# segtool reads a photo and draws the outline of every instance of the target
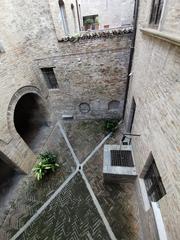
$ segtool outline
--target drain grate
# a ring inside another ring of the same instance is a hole
[[[119,166],[130,167],[134,167],[133,158],[132,160],[132,155],[131,151],[127,151],[123,150],[124,151],[116,150],[111,150],[111,166]]]

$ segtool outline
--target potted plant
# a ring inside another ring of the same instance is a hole
[[[93,22],[94,23],[93,19],[88,18],[84,20],[85,31],[90,30],[92,27]]]
[[[38,162],[33,169],[34,174],[38,181],[42,179],[46,174],[50,172],[54,172],[60,165],[57,162],[57,156],[54,154],[50,152],[46,152],[41,154],[38,156]]]
[[[115,133],[118,128],[118,126],[119,120],[117,119],[109,119],[105,121],[104,126],[104,132],[107,133],[111,133],[109,132]]]

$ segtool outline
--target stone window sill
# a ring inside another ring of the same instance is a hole
[[[167,240],[167,237],[165,228],[161,213],[160,208],[158,202],[151,202],[152,207],[154,215],[157,228],[159,237],[159,240]]]
[[[142,33],[156,38],[160,39],[164,41],[166,41],[170,43],[175,45],[180,46],[180,36],[172,33],[169,33],[161,31],[155,29],[147,28],[142,28],[140,29]]]
[[[51,92],[59,92],[61,90],[58,88],[54,88],[52,89],[48,89],[50,93]]]

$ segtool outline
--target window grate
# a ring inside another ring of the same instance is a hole
[[[156,165],[155,161],[153,160],[144,178],[145,183],[147,191],[150,201],[156,202],[157,201],[161,199],[166,193],[165,189],[163,185],[162,180],[160,176],[159,172]]]
[[[161,16],[163,6],[164,2],[164,0],[153,0],[151,13],[150,22],[151,25],[155,25],[155,26],[159,24]]]
[[[111,150],[111,166],[119,166],[130,167],[134,167],[134,165],[131,151],[127,151],[123,150],[124,151],[118,150]]]
[[[46,82],[49,89],[54,89],[58,88],[58,84],[55,76],[53,68],[43,68],[41,69],[44,76]]]

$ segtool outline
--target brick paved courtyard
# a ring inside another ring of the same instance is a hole
[[[37,182],[32,175],[25,176],[19,185],[15,195],[13,197],[10,206],[1,219],[0,235],[2,240],[16,239],[31,240],[54,240],[58,239],[67,240],[73,239],[96,240],[116,239],[123,240],[136,240],[141,239],[141,231],[139,222],[137,202],[134,184],[104,184],[102,172],[103,155],[103,144],[87,162],[84,166],[83,170],[78,171],[79,166],[94,149],[105,137],[103,130],[103,121],[81,121],[77,122],[65,122],[62,129],[57,127],[54,130],[43,150],[48,150],[55,151],[62,166],[56,173],[48,176],[41,182]],[[119,143],[119,139],[115,136],[107,139],[106,143]],[[42,209],[35,218],[38,209]],[[47,200],[54,195],[52,200]],[[67,138],[65,140],[64,134],[66,134]]]
[[[103,182],[103,172],[102,174],[103,166],[103,148],[101,148],[89,161],[85,166],[84,170],[87,177],[98,200],[108,220],[117,239],[130,240],[136,240],[140,239],[140,230],[138,220],[138,210],[136,197],[135,192],[134,185],[130,183],[122,184],[114,184],[107,183],[109,184]]]
[[[43,240],[54,239],[97,239],[108,240],[110,239],[107,232],[105,227],[98,213],[90,195],[80,174],[77,174],[69,183],[51,204],[47,208],[31,226],[18,238],[19,240],[34,239],[38,240],[43,239]]]
[[[69,140],[73,147],[74,151],[76,154],[80,162],[82,163],[85,159],[97,145],[104,137],[103,126],[104,126],[104,122],[103,120],[95,121],[97,120],[81,121],[65,122],[63,124]]]

